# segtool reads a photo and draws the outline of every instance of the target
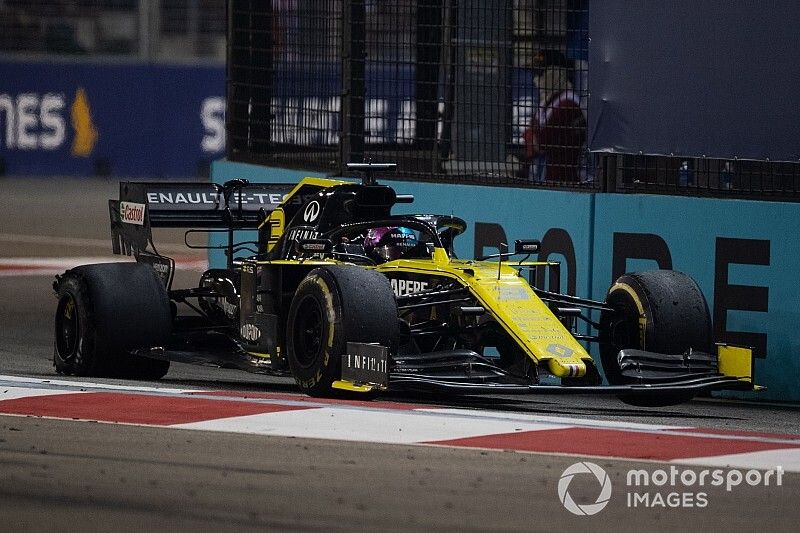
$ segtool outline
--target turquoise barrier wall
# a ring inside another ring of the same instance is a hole
[[[604,289],[611,282],[615,264],[624,270],[664,267],[684,271],[696,280],[706,296],[714,320],[716,340],[756,346],[756,377],[768,390],[752,397],[800,401],[800,333],[797,328],[800,323],[800,282],[800,238],[794,224],[800,222],[800,204],[643,195],[597,194],[595,205],[593,283],[595,298],[602,299]]]
[[[745,398],[800,401],[797,377],[800,372],[800,313],[795,306],[800,300],[800,284],[796,280],[800,265],[800,241],[792,221],[800,221],[800,204],[639,195],[601,194],[394,181],[388,182],[400,193],[414,194],[414,204],[397,206],[396,212],[425,212],[457,215],[467,220],[470,229],[456,241],[456,252],[461,258],[496,252],[497,242],[513,243],[518,238],[535,238],[543,240],[541,257],[562,261],[561,287],[570,293],[602,300],[616,273],[657,268],[672,268],[686,272],[697,280],[707,298],[714,319],[716,339],[757,346],[756,376],[769,390]],[[256,181],[293,183],[315,173],[219,161],[211,169],[215,182],[241,177]],[[214,265],[224,265],[224,256],[215,250],[210,257]]]

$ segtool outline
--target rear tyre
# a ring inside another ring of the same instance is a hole
[[[113,263],[81,266],[67,271],[55,284],[58,300],[55,318],[54,365],[59,374],[100,377],[119,377],[137,379],[160,379],[169,370],[169,361],[140,357],[129,354],[129,350],[162,346],[168,341],[171,329],[171,313],[168,295],[149,265],[134,263]]]
[[[685,274],[670,269],[623,274],[610,288],[606,297],[606,304],[616,311],[601,313],[601,336],[600,353],[602,365],[607,379],[611,385],[623,384],[627,382],[620,370],[617,355],[621,349],[637,349],[666,354],[683,354],[690,348],[697,351],[710,351],[713,345],[711,319],[706,300],[696,282]]]
[[[397,307],[391,287],[387,278],[377,272],[356,267],[340,266],[328,266],[312,270],[303,280],[298,287],[290,307],[287,326],[287,359],[293,376],[302,391],[313,396],[328,396],[333,394],[332,383],[341,378],[341,355],[345,354],[347,342],[377,343],[390,348],[395,345],[399,336]]]

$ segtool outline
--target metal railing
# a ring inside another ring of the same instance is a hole
[[[599,173],[602,190],[609,192],[624,192],[700,196],[728,197],[733,198],[792,201],[800,201],[800,162],[778,162],[763,160],[723,159],[699,157],[624,155],[605,154],[599,158]]]

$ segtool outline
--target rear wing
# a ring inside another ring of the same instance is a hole
[[[121,182],[119,200],[109,200],[110,218],[114,254],[136,255],[147,249],[148,243],[152,244],[151,227],[195,228],[256,229],[261,222],[284,201],[285,197],[295,188],[296,184],[251,184],[244,180],[234,180],[223,185],[211,183],[167,183]]]

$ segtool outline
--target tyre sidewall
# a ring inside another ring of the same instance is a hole
[[[624,274],[610,288],[605,302],[623,315],[622,328],[615,337],[608,329],[612,319],[611,315],[603,313],[601,320],[606,340],[620,340],[620,342],[606,342],[600,345],[601,362],[609,383],[618,384],[626,382],[619,371],[617,357],[620,349],[637,349],[672,355],[682,354],[689,349],[707,351],[712,349],[711,321],[706,300],[695,281],[681,272],[664,270]]]
[[[69,375],[87,376],[94,375],[98,360],[96,356],[97,342],[93,319],[93,311],[88,291],[84,281],[75,275],[66,274],[60,283],[58,292],[59,306],[58,311],[62,312],[61,305],[65,299],[71,298],[74,305],[72,312],[76,314],[78,322],[76,348],[72,353],[60,353],[58,338],[60,334],[58,316],[55,323],[54,364],[57,372]]]
[[[341,295],[334,276],[326,269],[314,269],[300,284],[291,303],[287,325],[287,344],[288,360],[291,371],[299,387],[310,395],[321,395],[328,391],[332,382],[339,378],[341,371],[341,356],[346,348],[343,332]],[[296,330],[303,318],[298,313],[311,301],[317,305],[322,314],[321,349],[315,358],[307,364],[303,364],[296,355],[297,343],[295,335],[300,334]]]
[[[164,345],[169,339],[172,320],[168,294],[150,266],[142,263],[109,263],[79,266],[66,272],[58,282],[59,312],[64,298],[73,298],[78,316],[79,349],[73,354],[59,354],[58,330],[54,350],[54,364],[57,372],[82,376],[154,379],[162,377],[169,369],[169,362],[132,355],[130,350]],[[59,321],[58,315],[54,324],[57,330]]]
[[[376,343],[392,350],[396,345],[399,335],[397,304],[388,278],[373,270],[347,265],[332,265],[312,270],[299,285],[291,304],[287,324],[287,357],[292,373],[301,389],[311,395],[334,395],[332,383],[341,378],[341,355],[346,354],[347,342]],[[308,297],[316,302],[324,317],[325,326],[320,336],[322,349],[318,351],[316,359],[308,364],[302,364],[296,351],[295,338],[298,323],[302,324],[301,308]]]

